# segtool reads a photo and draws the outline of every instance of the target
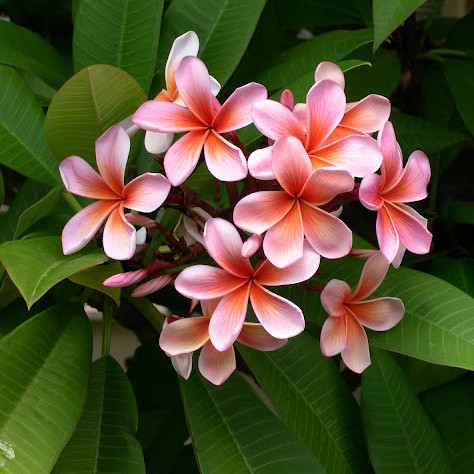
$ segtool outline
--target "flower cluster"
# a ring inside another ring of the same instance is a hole
[[[101,239],[107,256],[119,260],[133,259],[134,269],[108,278],[105,286],[126,287],[152,277],[135,288],[131,296],[144,296],[174,282],[175,290],[192,300],[190,313],[200,301],[204,316],[167,316],[160,338],[160,346],[171,358],[175,368],[185,379],[190,375],[193,352],[200,349],[199,371],[214,384],[222,384],[236,367],[233,343],[237,341],[259,350],[276,350],[305,329],[305,318],[299,307],[266,287],[299,284],[316,275],[321,258],[336,259],[358,251],[352,248],[352,231],[340,218],[344,202],[359,200],[364,207],[377,212],[376,232],[380,250],[363,254],[368,258],[354,292],[344,281],[332,280],[321,290],[321,303],[329,315],[321,330],[321,350],[327,357],[340,353],[347,367],[360,374],[370,363],[368,340],[363,327],[382,332],[398,324],[405,310],[400,299],[387,297],[362,301],[379,287],[391,263],[398,267],[406,250],[422,255],[429,251],[432,239],[425,219],[407,204],[424,199],[430,175],[429,160],[422,151],[414,151],[405,165],[389,118],[391,106],[387,98],[372,94],[355,103],[346,103],[344,75],[337,65],[325,62],[316,67],[314,84],[306,94],[306,102],[294,104],[292,92],[284,90],[279,101],[268,99],[265,87],[253,82],[236,89],[222,105],[216,97],[220,86],[197,56],[199,45],[197,35],[191,31],[174,40],[165,70],[166,87],[153,99],[141,105],[131,118],[136,128],[146,129],[145,146],[163,166],[164,173],[145,173],[124,184],[124,176],[131,138],[119,124],[112,127],[96,140],[97,172],[77,155],[66,158],[59,167],[66,190],[98,201],[82,209],[64,227],[62,241],[65,255],[83,248],[97,233],[107,218]],[[205,201],[184,184],[202,157],[216,183],[225,182],[230,204],[229,210]],[[136,226],[141,227],[149,239],[155,231],[161,232],[167,243],[165,250],[151,248],[152,262],[143,268],[137,246]],[[252,123],[267,138],[266,145],[249,154],[234,131]],[[162,206],[179,208],[182,217],[173,229],[166,228],[152,213]],[[215,261],[216,267],[198,263],[208,255]],[[149,214],[125,213],[124,208]],[[181,134],[173,143],[175,133]]]

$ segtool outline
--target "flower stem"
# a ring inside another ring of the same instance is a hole
[[[105,297],[104,300],[103,318],[102,339],[102,356],[108,355],[110,353],[111,331],[112,322],[113,316],[113,301],[110,297]]]

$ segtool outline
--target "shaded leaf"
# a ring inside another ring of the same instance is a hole
[[[474,261],[469,258],[450,258],[438,256],[433,259],[432,270],[433,274],[457,287],[474,298]]]
[[[474,224],[474,203],[470,201],[450,201],[443,205],[441,211],[441,215],[445,218],[457,222],[463,222],[467,223]]]
[[[26,70],[21,69],[17,68],[16,70],[25,83],[31,90],[34,94],[39,104],[43,107],[48,107],[53,97],[57,91],[53,88],[49,86],[41,79],[36,75]]]
[[[27,320],[35,314],[30,312],[23,301],[10,302],[3,306],[3,301],[1,298],[2,304],[0,308],[0,339],[8,334],[21,324]],[[11,282],[8,278],[7,280]]]

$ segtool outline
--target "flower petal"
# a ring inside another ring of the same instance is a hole
[[[195,168],[197,164],[203,147],[209,132],[197,131],[193,131],[184,135],[173,144],[167,152],[164,159],[164,166],[167,178],[173,186],[179,186],[188,178]]]
[[[166,325],[162,330],[159,340],[159,345],[168,355],[173,356],[180,354],[193,352],[203,346],[209,339],[208,327],[209,323],[209,319],[204,317],[193,317],[189,318],[181,318]]]
[[[304,330],[305,324],[304,318],[300,308],[291,302],[269,291],[261,286],[257,282],[251,286],[250,298],[252,306],[259,321],[268,333],[274,337],[281,339],[292,337],[298,335]]]
[[[372,94],[353,104],[351,104],[346,110],[340,125],[347,126],[365,133],[372,133],[379,130],[389,118],[391,110],[391,105],[389,100],[385,97],[376,94]]]
[[[184,269],[177,277],[175,283],[175,287],[177,291],[188,298],[203,299],[209,299],[218,298],[234,291],[246,283],[246,280],[230,274],[222,269],[205,265],[194,265]]]
[[[216,114],[213,121],[213,125],[217,133],[223,133],[239,129],[251,123],[252,119],[250,112],[253,105],[257,102],[267,99],[267,92],[265,87],[257,83],[253,82],[237,88],[222,105],[221,109]]]
[[[295,115],[287,108],[278,102],[271,100],[264,100],[256,103],[252,108],[251,113],[252,119],[255,125],[260,132],[272,140],[276,140],[283,136],[288,135],[294,136],[302,142],[306,139],[303,129]]]
[[[153,212],[164,202],[171,188],[171,184],[166,177],[158,173],[145,173],[135,178],[127,184],[123,190],[123,195],[125,199],[123,203],[124,207],[146,213]]]
[[[110,277],[103,281],[103,285],[107,287],[115,288],[119,288],[129,286],[140,281],[144,278],[149,275],[149,270],[146,268],[135,271],[132,271],[116,274]]]
[[[199,370],[203,377],[215,385],[220,385],[225,382],[236,368],[236,360],[233,345],[223,352],[219,351],[213,346],[211,342],[204,345],[201,351],[198,362]]]
[[[374,211],[380,209],[384,203],[384,199],[380,195],[379,191],[381,187],[382,179],[380,175],[374,173],[370,173],[365,176],[362,180],[359,189],[359,200],[363,206],[369,209]]]
[[[378,331],[385,331],[390,329],[396,325],[402,319],[405,309],[403,303],[399,298],[384,297],[361,302],[354,302],[347,305],[348,308],[353,314],[360,324],[373,330]]]
[[[324,356],[331,357],[341,352],[345,349],[346,345],[347,327],[345,313],[341,316],[337,317],[332,316],[328,317],[323,325],[320,336],[320,348]]]
[[[273,171],[272,162],[272,152],[273,146],[269,146],[269,147],[258,149],[251,153],[248,160],[248,165],[249,173],[255,178],[262,180],[270,180],[277,179]]]
[[[241,254],[244,257],[250,257],[255,254],[260,247],[262,243],[264,237],[260,234],[254,234],[248,238],[243,244]]]
[[[121,204],[117,201],[98,201],[84,208],[69,220],[63,229],[62,234],[62,242],[63,254],[68,255],[74,253],[81,249],[91,240],[107,217],[114,209]]]
[[[372,294],[380,285],[385,277],[389,267],[389,264],[381,252],[378,252],[371,256],[366,262],[364,266],[357,286],[350,299],[352,302],[363,299]]]
[[[222,181],[229,182],[241,180],[247,176],[247,163],[245,157],[240,149],[225,139],[214,131],[208,134],[204,144],[204,153],[207,166],[212,175]]]
[[[390,264],[398,254],[400,242],[398,234],[391,216],[386,206],[382,206],[377,213],[376,228],[376,234],[381,252]]]
[[[145,135],[144,144],[147,151],[152,154],[159,154],[163,153],[168,150],[172,143],[174,137],[174,133],[163,133],[150,131],[146,131]]]
[[[272,165],[274,173],[278,181],[285,191],[291,195],[300,193],[312,171],[312,167],[311,162],[302,144],[297,138],[290,136],[284,136],[276,141],[273,146],[272,155]]]
[[[345,80],[344,75],[340,67],[334,63],[323,61],[316,68],[314,77],[315,79],[315,83],[325,79],[328,79],[335,82],[344,90],[345,86]]]
[[[379,146],[383,154],[382,175],[384,178],[384,187],[389,188],[397,181],[402,171],[402,156],[396,140],[395,134],[392,123],[387,121],[379,133],[377,138],[378,140]]]
[[[261,351],[271,351],[276,350],[285,345],[289,341],[286,338],[282,339],[275,338],[266,331],[261,324],[258,323],[244,322],[241,332],[237,339],[240,343]]]
[[[346,322],[347,326],[346,347],[341,353],[342,358],[347,367],[351,370],[357,373],[362,373],[371,363],[370,358],[368,342],[366,334],[362,327],[352,315],[347,315]]]
[[[280,103],[290,110],[291,111],[293,110],[294,106],[294,100],[292,92],[289,89],[285,89],[282,93],[280,97]]]
[[[131,296],[134,297],[142,297],[148,295],[157,291],[165,287],[169,283],[173,280],[173,275],[169,274],[166,274],[150,280],[138,286],[132,291]]]
[[[124,186],[124,173],[130,149],[130,138],[122,127],[118,125],[115,125],[110,128],[96,140],[95,145],[96,158],[99,171],[104,180],[113,191],[120,195]]]
[[[243,244],[240,236],[236,228],[229,222],[220,218],[212,218],[206,222],[203,235],[209,253],[214,260],[224,269],[231,274],[241,278],[247,278],[253,273],[253,269],[249,262],[248,258],[242,257],[241,253]]]
[[[85,197],[96,199],[116,199],[120,198],[105,182],[103,178],[84,160],[77,156],[69,156],[60,163],[59,169],[62,180],[67,190],[72,193]]]
[[[192,365],[193,353],[186,353],[184,354],[179,354],[171,357],[171,360],[173,367],[178,374],[187,380],[191,373],[192,369]]]
[[[325,310],[330,316],[341,317],[345,314],[345,309],[344,305],[345,301],[349,299],[351,295],[351,289],[346,282],[336,279],[331,279],[325,286],[320,296],[322,304]]]
[[[220,351],[224,351],[230,347],[235,341],[240,333],[244,322],[247,310],[249,294],[251,283],[247,283],[223,297],[212,314],[209,326],[209,331],[210,339],[215,348]]]
[[[301,209],[304,231],[305,235],[317,253],[327,258],[339,258],[348,254],[351,249],[352,243],[352,233],[348,227],[338,218],[316,207],[312,207],[301,202]]]
[[[123,204],[113,210],[108,219],[104,228],[103,243],[105,253],[111,258],[117,260],[127,260],[133,257],[136,249],[136,230],[126,219],[124,215]]]
[[[354,187],[354,180],[350,173],[344,170],[330,169],[316,169],[309,177],[300,193],[300,198],[312,205],[320,205],[325,204],[339,194],[351,191]]]

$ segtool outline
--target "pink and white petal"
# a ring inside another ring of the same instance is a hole
[[[251,117],[255,125],[260,132],[272,140],[276,140],[283,136],[287,135],[294,136],[303,143],[305,139],[304,131],[296,116],[287,108],[278,102],[271,100],[265,100],[256,103],[252,108],[251,113]]]
[[[340,219],[316,207],[312,207],[301,202],[301,209],[304,232],[305,235],[317,253],[327,258],[339,258],[345,256],[350,252],[352,245],[352,232]]]
[[[219,303],[221,299],[222,298],[215,298],[217,299],[204,300],[200,301],[202,311],[203,315],[207,317],[207,318],[211,318],[212,315],[214,311]]]
[[[354,372],[361,373],[371,364],[370,358],[368,342],[365,331],[355,318],[348,314],[346,320],[347,327],[346,346],[345,348],[341,353],[342,358],[347,367]]]
[[[191,374],[192,368],[192,363],[193,353],[186,353],[184,354],[180,354],[173,356],[171,356],[171,360],[173,367],[178,374],[187,380]]]
[[[102,224],[111,212],[121,204],[117,201],[98,201],[86,207],[80,211],[69,220],[63,229],[62,234],[62,242],[63,254],[68,255],[74,253],[81,249],[92,239],[99,229]]]
[[[276,267],[268,260],[263,261],[254,272],[254,279],[260,284],[266,286],[275,286],[298,283],[306,280],[313,276],[319,267],[320,257],[305,238],[303,246],[303,257],[290,265],[283,268]]]
[[[294,106],[294,100],[292,92],[289,89],[285,89],[282,93],[280,97],[280,103],[290,110],[291,111],[293,110]]]
[[[372,94],[367,96],[358,102],[351,104],[346,110],[340,125],[347,126],[365,133],[372,133],[379,130],[389,118],[391,110],[391,105],[389,100],[385,97],[376,94]]]
[[[229,182],[237,181],[246,177],[248,172],[247,167],[247,162],[241,150],[236,146],[226,140],[220,135],[213,130],[208,134],[204,144],[204,153],[207,166],[211,174],[218,179],[222,181]]]
[[[375,173],[370,173],[365,176],[362,180],[359,189],[359,200],[363,206],[370,210],[375,211],[379,209],[383,206],[384,200],[380,194],[382,178],[381,176]]]
[[[182,59],[174,74],[176,83],[180,96],[190,111],[202,122],[208,125],[212,123],[215,114],[213,108],[213,96],[211,90],[211,80],[207,69],[204,63],[198,58],[191,56],[187,56]]]
[[[172,143],[174,137],[174,133],[162,133],[158,132],[146,131],[145,135],[144,144],[147,151],[152,154],[159,154],[163,153],[168,150]]]
[[[386,297],[364,301],[352,302],[346,306],[352,313],[358,321],[362,325],[376,331],[385,331],[394,327],[402,319],[405,309],[403,303],[399,298]]]
[[[146,268],[135,271],[132,271],[116,274],[110,277],[103,281],[103,285],[107,287],[116,288],[126,287],[131,285],[140,281],[144,278],[149,275],[149,270]]]
[[[307,94],[306,110],[307,118],[307,127],[306,148],[310,154],[314,150],[320,147],[323,142],[327,139],[341,121],[344,114],[346,104],[346,100],[344,92],[338,84],[331,80],[324,79],[313,86]]]
[[[410,252],[423,255],[429,252],[431,247],[432,235],[421,222],[410,213],[405,210],[405,206],[386,203],[385,207],[390,213],[393,222],[401,242]]]
[[[116,199],[120,198],[105,182],[103,178],[84,160],[77,156],[69,156],[60,163],[59,169],[62,180],[67,190],[72,193],[85,197],[96,199]]]
[[[376,233],[381,253],[382,253],[390,264],[396,257],[399,251],[400,239],[391,216],[384,204],[379,210],[377,214],[376,227]]]
[[[242,278],[248,278],[254,272],[248,258],[242,257],[241,253],[243,244],[240,236],[234,225],[224,219],[218,218],[212,218],[206,222],[203,235],[209,253],[214,260],[226,271],[235,276]]]
[[[346,346],[347,326],[345,313],[341,316],[337,317],[332,316],[328,317],[323,325],[320,336],[320,348],[324,356],[331,357],[342,352]]]
[[[266,256],[271,263],[277,267],[282,268],[292,264],[303,257],[303,246],[304,238],[303,227],[299,202],[295,201],[294,205],[286,215],[277,223],[268,229],[264,237],[263,244],[263,249]]]
[[[184,269],[177,277],[175,283],[175,287],[178,292],[187,297],[201,300],[217,298],[221,297],[236,290],[241,286],[246,284],[246,280],[230,274],[222,269],[205,265],[194,265]]]
[[[301,126],[305,134],[306,133],[307,119],[307,108],[305,103],[296,103],[292,111],[294,115],[297,119]]]
[[[368,259],[365,264],[362,271],[358,284],[351,297],[350,300],[354,302],[365,298],[373,293],[380,285],[385,277],[389,267],[389,264],[381,252],[377,252]]]
[[[351,294],[351,289],[347,283],[343,281],[335,279],[331,279],[325,286],[320,296],[322,304],[325,310],[330,316],[337,317],[342,317],[345,313],[344,302],[350,298]]]
[[[145,173],[135,178],[127,184],[123,190],[123,196],[125,199],[123,203],[124,207],[138,211],[147,213],[155,211],[165,200],[171,188],[171,184],[164,175],[157,173]]]
[[[249,282],[223,297],[212,314],[209,326],[209,331],[210,339],[215,348],[220,351],[224,351],[230,347],[235,341],[240,333],[245,319],[248,305],[248,301],[251,283]]]
[[[301,191],[300,198],[309,204],[314,205],[320,205],[325,204],[339,194],[351,191],[354,187],[354,180],[351,174],[344,170],[330,169],[316,169],[309,177]]]
[[[181,318],[166,325],[162,330],[159,340],[160,347],[170,356],[174,356],[180,354],[193,352],[203,346],[209,339],[208,327],[209,323],[209,319],[204,317],[193,317],[189,318]]]
[[[399,268],[400,264],[401,265],[406,249],[406,247],[402,244],[400,242],[399,247],[399,249],[394,259],[391,263],[394,268]]]
[[[96,159],[99,171],[104,180],[111,189],[117,194],[121,194],[124,184],[124,175],[130,149],[130,138],[122,127],[118,125],[114,125],[98,138],[95,143],[95,147]]]
[[[272,165],[274,173],[279,183],[288,194],[293,195],[300,193],[312,171],[312,166],[308,155],[300,140],[292,136],[284,136],[277,140],[272,149]]]
[[[283,339],[295,336],[299,334],[304,330],[305,324],[304,318],[300,308],[291,302],[269,291],[258,284],[254,283],[251,288],[250,295],[251,303],[255,313],[259,321],[267,332],[272,336],[279,339]]]
[[[178,186],[184,182],[191,174],[197,165],[200,155],[209,132],[207,131],[194,131],[186,134],[176,141],[167,152],[164,159],[164,166],[167,177],[172,186]]]
[[[431,176],[430,164],[427,156],[422,152],[418,150],[411,154],[403,171],[399,178],[390,189],[385,188],[383,195],[384,199],[388,201],[401,203],[418,201],[427,197],[427,186]]]
[[[248,168],[250,175],[257,179],[262,180],[270,180],[277,179],[273,171],[272,162],[272,152],[273,146],[269,146],[269,147],[258,149],[251,153],[248,160]]]
[[[248,257],[248,258],[255,254],[255,252],[259,249],[261,245],[263,240],[263,236],[260,234],[254,234],[246,240],[243,244],[241,254],[244,257]]]
[[[377,139],[381,150],[383,154],[382,173],[384,180],[383,185],[385,189],[390,188],[398,179],[402,171],[402,158],[400,150],[396,140],[395,134],[392,123],[387,121],[379,133]]]
[[[111,258],[117,260],[127,260],[133,257],[136,249],[136,230],[126,219],[124,214],[123,205],[121,204],[120,206],[113,210],[108,219],[104,228],[103,239],[103,245],[105,253]]]
[[[379,169],[382,161],[382,155],[376,141],[371,137],[364,135],[351,135],[314,151],[310,155],[313,164],[313,168],[317,168],[331,166],[335,166],[350,172],[353,175],[357,177],[364,177],[367,173],[372,173]]]
[[[240,334],[237,339],[240,343],[261,351],[271,351],[279,349],[287,343],[289,339],[279,339],[272,336],[265,330],[261,324],[257,323],[245,322],[243,326]]]
[[[201,351],[198,362],[199,370],[203,377],[215,385],[220,385],[226,381],[236,368],[236,360],[233,345],[224,351],[219,351],[213,346],[211,342],[204,345]]]
[[[142,297],[148,295],[157,291],[165,287],[169,283],[173,280],[173,275],[169,274],[163,275],[152,279],[138,286],[132,291],[131,296],[134,297]]]
[[[253,82],[237,88],[224,103],[213,119],[213,125],[217,133],[225,133],[239,129],[251,123],[252,119],[250,112],[253,105],[258,102],[267,99],[267,90],[263,85]]]
[[[233,219],[235,224],[242,229],[254,233],[261,234],[281,220],[290,210],[295,202],[294,198],[283,191],[259,191],[246,196],[238,202],[234,210]]]
[[[324,61],[319,64],[316,69],[314,77],[315,79],[315,83],[325,79],[328,79],[335,82],[344,90],[345,86],[345,80],[344,75],[340,67],[333,63]]]
[[[162,101],[152,100],[146,102],[140,106],[134,114],[132,120],[135,124],[144,129],[155,132],[166,133],[185,132],[190,131],[203,130],[207,128],[205,124],[200,120],[189,110],[185,107],[170,102]]]
[[[211,92],[213,96],[217,96],[221,89],[221,86],[219,82],[212,76],[210,76],[211,86]]]

